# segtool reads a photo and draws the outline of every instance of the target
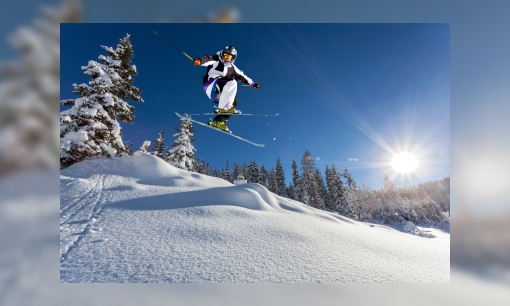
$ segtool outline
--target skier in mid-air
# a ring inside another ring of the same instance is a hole
[[[199,58],[194,59],[194,66],[207,66],[207,71],[203,78],[203,88],[208,97],[213,100],[214,103],[218,104],[214,111],[217,114],[214,119],[210,119],[208,124],[227,132],[230,132],[226,124],[231,114],[240,114],[240,111],[236,109],[238,102],[236,95],[237,91],[237,80],[257,89],[261,88],[258,83],[253,81],[234,65],[235,60],[237,56],[237,50],[232,46],[225,46],[223,49],[212,56],[207,55]]]

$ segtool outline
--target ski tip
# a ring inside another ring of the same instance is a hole
[[[265,144],[260,144],[257,146],[261,147],[265,147]]]
[[[277,113],[273,116],[278,116],[280,114],[278,113]]]
[[[174,111],[175,114],[182,120],[187,120],[192,119],[187,117],[186,117]]]

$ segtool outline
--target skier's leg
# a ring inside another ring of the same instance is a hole
[[[234,101],[236,96],[237,90],[237,82],[234,80],[229,80],[223,87],[221,91],[221,96],[220,96],[218,108],[227,110],[233,107],[234,107]]]
[[[217,82],[218,80],[216,79],[204,77],[203,80],[203,89],[205,93],[210,99],[214,99],[215,94],[218,90]]]
[[[226,122],[230,119],[231,115],[226,114],[224,115],[217,115],[214,119],[214,121],[222,121]],[[233,108],[236,109],[238,102],[238,98],[236,97],[235,96],[233,104]]]

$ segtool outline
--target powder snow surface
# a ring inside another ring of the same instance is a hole
[[[247,282],[286,283],[307,282],[450,282],[449,234],[432,228],[435,238],[425,238],[398,231],[388,227],[363,223],[310,207],[298,202],[277,196],[258,184],[233,185],[224,180],[177,169],[158,158],[143,153],[119,158],[84,161],[61,171],[60,238],[60,282]]]

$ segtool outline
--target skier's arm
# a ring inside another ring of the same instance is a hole
[[[234,78],[238,81],[242,82],[248,85],[252,86],[253,83],[252,79],[247,76],[239,69],[234,65]]]
[[[213,64],[215,62],[219,61],[219,57],[216,55],[212,56],[206,55],[205,56],[194,59],[194,64],[197,66],[209,66]]]
[[[247,76],[239,69],[235,66],[234,67],[234,78],[237,80],[257,89],[261,88],[260,87],[260,85],[256,82],[255,82]]]

